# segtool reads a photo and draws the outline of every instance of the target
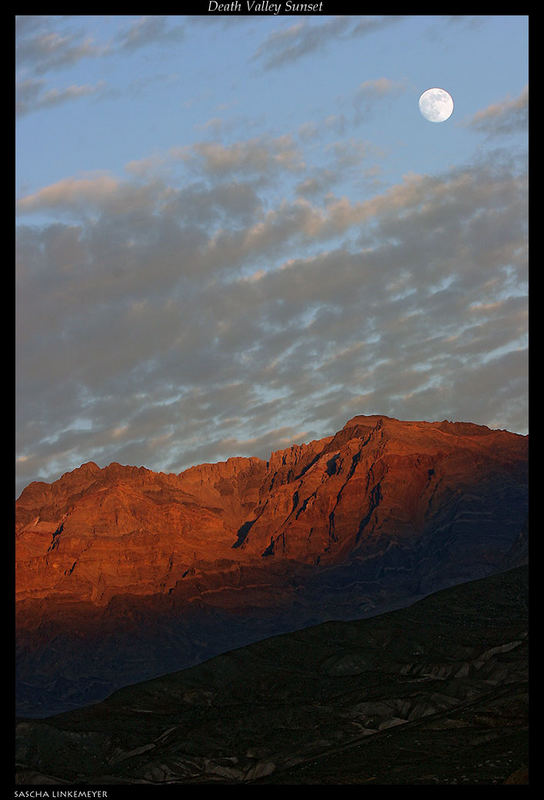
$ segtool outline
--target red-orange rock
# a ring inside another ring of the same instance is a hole
[[[255,458],[232,458],[223,463],[199,465],[176,475],[114,464],[102,469],[89,462],[51,484],[33,483],[23,491],[17,503],[16,553],[17,599],[59,595],[104,604],[117,593],[143,595],[170,591],[189,569],[209,569],[222,561],[246,564],[272,557],[311,564],[332,565],[375,550],[376,544],[417,540],[461,497],[478,496],[491,480],[499,495],[501,483],[512,490],[518,476],[523,487],[528,438],[467,423],[402,422],[382,416],[356,416],[334,436],[272,453],[268,462]],[[490,509],[469,512],[465,507],[448,522],[460,524],[470,514],[480,514],[482,526],[489,520]]]
[[[378,415],[353,417],[336,435],[272,453],[268,461],[255,458],[232,458],[223,463],[198,465],[176,475],[116,464],[102,469],[90,462],[50,483],[32,483],[22,493],[16,504],[16,567],[18,667],[24,710],[65,708],[68,695],[74,704],[99,699],[114,687],[186,665],[264,636],[327,619],[362,616],[449,585],[508,568],[510,556],[518,562],[524,546],[520,536],[527,517],[527,437],[466,423],[404,422]]]

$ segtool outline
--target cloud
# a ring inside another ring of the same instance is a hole
[[[385,77],[379,78],[366,80],[359,85],[353,94],[352,101],[354,112],[353,123],[356,125],[368,120],[378,108],[382,107],[387,108],[387,103],[407,90],[407,82],[403,80],[395,80]]]
[[[303,165],[302,157],[290,135],[285,135],[277,138],[261,137],[234,143],[228,146],[215,142],[204,142],[195,144],[190,150],[192,159],[197,162],[197,167],[216,177],[234,174],[246,174],[269,175],[278,170],[300,170]]]
[[[18,214],[24,215],[54,210],[78,214],[82,211],[101,211],[109,213],[128,213],[149,204],[149,194],[154,191],[153,185],[142,186],[131,183],[124,183],[108,174],[101,174],[86,177],[68,178],[57,182],[19,200],[17,206]]]
[[[159,16],[142,17],[126,23],[118,34],[109,41],[99,43],[91,36],[78,30],[79,17],[29,16],[16,17],[16,65],[18,82],[16,111],[19,116],[33,111],[54,106],[87,96],[105,94],[107,83],[101,79],[93,84],[75,84],[62,88],[47,85],[44,76],[73,67],[83,60],[110,57],[120,53],[133,52],[154,44],[179,43],[184,37],[184,26],[171,23],[171,18]],[[164,83],[173,76],[159,76],[134,79],[127,89],[136,92],[159,80]],[[58,27],[64,28],[63,32],[59,32]]]
[[[177,472],[193,463],[241,454],[264,457],[298,434],[314,438],[331,433],[355,413],[384,413],[403,418],[459,417],[521,431],[525,423],[527,233],[526,180],[514,160],[488,158],[432,176],[411,174],[357,202],[333,193],[334,177],[305,165],[292,140],[282,137],[208,146],[203,143],[177,154],[165,153],[163,166],[181,164],[184,174],[130,166],[124,180],[106,173],[70,177],[19,199],[20,226],[17,237],[17,381],[19,485],[40,477],[48,480],[90,458],[101,465],[117,461]],[[329,150],[329,171],[365,164],[370,150],[337,144]],[[305,196],[269,193],[258,173],[276,174],[277,166]],[[316,200],[308,182],[321,178],[329,194]],[[29,225],[36,213],[55,215],[54,224]]]
[[[354,26],[350,33],[351,36],[356,37],[363,35],[365,35],[397,23],[403,19],[403,17],[398,15],[389,15],[382,17],[356,17]]]
[[[77,32],[67,32],[62,34],[52,29],[58,22],[58,17],[20,16],[16,18],[16,115],[22,116],[38,110],[48,109],[69,102],[91,96],[99,96],[105,92],[106,84],[102,79],[92,83],[72,83],[61,88],[48,85],[44,76],[48,73],[68,69],[84,59],[102,57],[109,52],[109,46],[96,43],[91,36],[85,36]]]
[[[299,173],[305,166],[302,153],[290,133],[278,137],[262,136],[234,142],[228,145],[215,141],[202,141],[186,146],[170,148],[168,152],[159,153],[142,160],[130,162],[125,169],[133,175],[148,176],[165,170],[169,171],[176,165],[182,165],[190,175],[200,177],[205,176],[213,181],[236,178],[256,180],[261,184],[276,179],[282,172]]]
[[[183,25],[169,25],[170,20],[167,16],[145,16],[131,22],[117,37],[118,45],[121,49],[128,50],[134,50],[154,44],[158,43],[173,42],[179,42],[185,37],[185,31]]]
[[[102,81],[94,85],[71,85],[63,89],[46,89],[44,80],[28,79],[19,84],[17,88],[16,107],[16,115],[21,116],[34,111],[48,108],[85,97],[102,94],[106,85]]]
[[[360,84],[355,93],[353,99],[353,103],[356,109],[359,113],[368,114],[379,100],[392,96],[396,96],[406,90],[406,83],[401,81],[395,81],[385,77],[368,80]]]
[[[269,69],[293,62],[308,54],[325,47],[331,37],[336,37],[347,30],[351,22],[346,18],[338,17],[324,23],[312,24],[305,21],[296,23],[288,28],[272,31],[254,54],[254,59],[262,61],[264,68]]]
[[[355,138],[349,139],[345,137],[340,140],[329,144],[322,153],[328,157],[328,161],[319,167],[314,166],[306,170],[303,179],[296,185],[296,193],[302,197],[317,197],[326,198],[335,185],[339,184],[348,177],[360,186],[370,184],[374,184],[380,173],[380,167],[376,160],[382,157],[380,150],[368,142]]]
[[[42,75],[48,72],[66,68],[85,58],[101,56],[108,52],[109,48],[95,43],[92,37],[82,35],[77,33],[63,35],[55,31],[48,30],[47,26],[52,22],[52,18],[42,17],[32,17],[29,22],[21,24],[20,19],[16,29],[17,33],[16,60],[17,66],[26,70],[32,70],[34,74]]]
[[[337,42],[338,38],[344,37],[353,37],[367,35],[396,22],[401,18],[395,16],[359,18],[347,17],[334,17],[324,22],[310,23],[305,20],[297,22],[289,27],[276,30],[269,34],[254,54],[253,59],[261,62],[264,69],[277,68],[294,62],[312,53],[326,49],[329,44]]]
[[[184,25],[170,23],[172,18],[163,16],[153,15],[132,19],[122,27],[113,40],[99,45],[91,36],[83,34],[78,30],[61,33],[54,29],[61,21],[67,27],[78,24],[78,17],[32,16],[20,16],[16,18],[16,59],[18,67],[27,70],[31,70],[36,74],[42,74],[72,66],[82,59],[109,56],[119,51],[133,51],[157,43],[164,44],[170,42],[175,43],[180,41],[185,37]]]
[[[528,123],[528,88],[527,84],[516,98],[507,97],[500,102],[491,105],[480,111],[464,122],[465,126],[479,133],[484,133],[488,138],[522,132],[526,132]]]

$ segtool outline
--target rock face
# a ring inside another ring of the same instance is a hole
[[[103,698],[114,688],[191,664],[256,639],[333,618],[346,619],[364,616],[453,584],[481,577],[523,562],[523,530],[527,512],[527,437],[466,423],[403,422],[383,416],[356,416],[333,436],[273,453],[268,461],[252,458],[232,458],[223,463],[199,465],[176,475],[113,464],[103,469],[89,462],[51,484],[31,483],[16,502],[16,567],[19,709],[22,714],[41,716]]]

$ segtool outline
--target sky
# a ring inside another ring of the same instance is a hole
[[[15,18],[16,280],[16,493],[33,480],[52,481],[89,460],[103,466],[116,462],[175,474],[192,465],[246,455],[267,459],[271,452],[332,434],[356,414],[382,414],[405,420],[457,420],[527,434],[528,17],[524,16],[352,16],[329,13],[248,15],[198,12],[182,16],[19,16]],[[418,97],[431,86],[446,89],[455,101],[453,115],[442,123],[428,122],[419,112]]]

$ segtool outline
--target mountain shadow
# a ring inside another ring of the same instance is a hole
[[[220,655],[192,668],[119,690],[101,703],[45,719],[21,721],[17,727],[17,779],[19,784],[112,785],[233,784],[486,785],[528,782],[528,587],[527,566],[434,593],[409,607],[363,620],[331,622],[272,638]]]

